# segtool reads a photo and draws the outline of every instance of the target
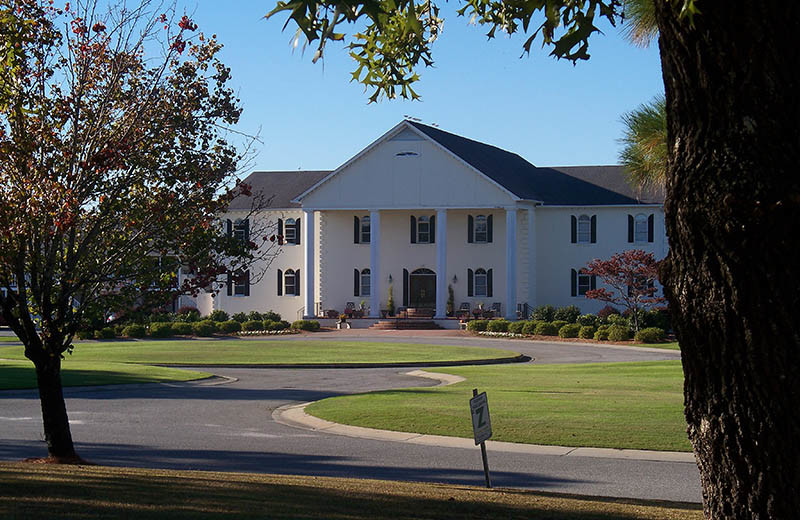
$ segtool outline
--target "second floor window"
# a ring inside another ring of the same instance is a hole
[[[361,218],[361,227],[360,231],[361,235],[361,243],[370,243],[371,239],[371,224],[369,216],[365,216]]]
[[[585,215],[578,216],[577,229],[577,243],[591,243],[591,220],[589,216]]]
[[[287,219],[285,222],[284,238],[286,243],[292,244],[296,243],[296,238],[297,234],[296,223],[295,219]]]
[[[484,215],[479,215],[475,217],[474,237],[475,243],[484,243],[488,242],[488,230],[487,217]]]
[[[418,218],[417,225],[417,243],[430,243],[430,221],[429,217],[423,216]]]

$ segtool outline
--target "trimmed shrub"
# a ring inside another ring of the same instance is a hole
[[[613,314],[608,317],[607,321],[609,325],[616,325],[627,328],[630,328],[630,320],[620,315],[615,315]]]
[[[666,331],[671,329],[671,322],[669,312],[665,309],[654,309],[645,313],[644,318],[641,324],[643,328],[660,328]]]
[[[563,326],[559,329],[558,333],[559,337],[564,338],[577,338],[581,327],[579,324],[574,323],[570,323]]]
[[[243,322],[248,321],[248,317],[246,313],[240,312],[236,313],[231,316],[231,319],[240,323],[245,323]]]
[[[509,323],[508,328],[508,332],[516,334],[523,334],[524,327],[527,322],[523,321],[517,321]]]
[[[605,341],[609,339],[608,329],[599,329],[595,332],[594,337],[594,339],[597,340]]]
[[[562,307],[556,310],[554,314],[554,321],[565,321],[568,323],[575,323],[577,319],[581,314],[580,309],[574,305],[569,305],[571,306]]]
[[[131,338],[143,338],[146,334],[146,329],[144,325],[138,324],[132,324],[125,327],[122,332],[124,336]]]
[[[171,324],[172,328],[173,335],[191,335],[195,332],[192,326],[192,323],[184,322],[175,322]]]
[[[535,333],[535,329],[539,321],[533,320],[529,320],[524,322],[523,330],[523,334],[530,335],[534,335]]]
[[[175,315],[171,313],[167,312],[154,312],[149,316],[148,321],[150,323],[156,323],[171,322],[175,319]]]
[[[561,329],[563,326],[568,324],[569,323],[563,320],[555,320],[557,321],[553,321],[552,323],[556,328],[557,331]]]
[[[219,323],[218,326],[219,332],[227,334],[238,332],[242,330],[242,324],[234,320],[229,320]]]
[[[531,316],[532,320],[550,322],[554,320],[555,308],[550,305],[543,305],[537,307],[532,311]]]
[[[285,320],[280,320],[280,322],[283,326],[283,329],[287,329],[291,327],[291,323]]]
[[[635,341],[642,343],[658,343],[664,341],[666,335],[664,330],[660,328],[654,327],[650,327],[641,330],[636,333],[634,337]]]
[[[610,315],[619,315],[620,311],[610,305],[606,305],[606,306],[602,308],[597,312],[597,316],[601,323],[606,323]]]
[[[227,312],[218,309],[213,311],[209,314],[208,319],[215,322],[225,322],[229,320],[229,316]]]
[[[171,337],[174,333],[172,323],[166,322],[156,322],[150,324],[149,330],[152,337],[161,338]]]
[[[314,332],[320,330],[320,325],[318,321],[314,320],[296,320],[291,324],[291,328],[294,329]]]
[[[266,319],[260,312],[256,311],[252,311],[247,314],[247,317],[248,321],[263,321]]]
[[[95,338],[94,331],[90,330],[81,330],[77,331],[76,336],[81,340],[86,340]]]
[[[488,322],[486,330],[492,332],[507,332],[508,330],[509,322],[504,319],[493,319]]]
[[[578,337],[582,339],[593,339],[596,332],[595,327],[590,325],[584,325],[579,327],[580,329],[578,333]]]
[[[628,327],[621,325],[616,324],[612,325],[608,328],[608,339],[611,341],[627,341],[630,337],[630,331]]]
[[[179,313],[176,317],[176,321],[188,323],[193,323],[199,321],[201,317],[200,313],[197,309],[191,308],[183,313]]]
[[[209,337],[214,335],[217,330],[217,326],[213,321],[207,320],[203,320],[192,323],[193,332],[198,336],[205,337]]]
[[[270,325],[264,330],[277,331],[283,330],[291,326],[288,322],[279,321],[265,320],[264,323],[265,326]]]
[[[542,322],[538,322],[535,328],[535,334],[545,336],[558,336],[558,329],[555,324],[541,321]]]
[[[478,332],[482,331],[486,331],[489,321],[487,320],[472,320],[467,323],[467,329],[470,331]]]
[[[586,314],[578,317],[579,318],[575,321],[579,324],[583,326],[591,326],[593,327],[597,325],[598,317],[592,314]]]
[[[283,321],[281,315],[271,310],[267,311],[267,312],[262,314],[262,319],[265,320],[269,320],[275,322],[279,322]]]
[[[264,327],[264,322],[260,320],[249,320],[242,323],[242,330],[247,331],[257,331],[266,330]]]

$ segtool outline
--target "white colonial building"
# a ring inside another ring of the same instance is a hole
[[[500,307],[500,314],[516,320],[518,310],[544,304],[559,306],[575,304],[585,312],[597,311],[603,304],[583,297],[597,282],[580,271],[589,261],[629,249],[643,249],[662,259],[668,251],[661,199],[637,194],[625,181],[619,166],[559,167],[535,167],[519,155],[408,120],[400,123],[334,171],[255,172],[244,181],[273,199],[270,208],[257,217],[273,221],[287,242],[258,283],[232,281],[215,299],[203,294],[196,302],[202,313],[221,308],[229,313],[274,310],[288,320],[321,315],[328,310],[343,311],[348,303],[365,304],[371,317],[378,317],[386,305],[390,286],[396,307],[432,308],[437,318],[445,317],[449,288],[453,291],[456,310],[464,304]],[[251,200],[241,197],[233,202],[224,218],[232,232],[247,230]]]

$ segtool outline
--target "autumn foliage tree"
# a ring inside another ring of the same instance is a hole
[[[238,183],[235,174],[243,143],[233,143],[229,131],[241,114],[237,99],[227,84],[231,72],[216,58],[221,46],[214,38],[203,37],[189,17],[155,11],[148,1],[130,8],[83,0],[58,8],[51,2],[35,0],[0,0],[0,277],[6,295],[0,298],[1,315],[24,344],[25,355],[35,366],[49,456],[61,460],[76,460],[59,374],[63,355],[73,350],[72,339],[86,315],[134,307],[154,307],[214,285],[229,271],[240,271],[258,258],[268,258],[277,246],[253,229],[247,243],[224,235],[214,219],[235,195],[248,194],[248,187]],[[180,281],[175,277],[179,267],[194,273]]]
[[[585,296],[590,299],[595,299],[626,308],[629,312],[633,330],[637,332],[640,328],[641,312],[665,302],[665,298],[657,296],[658,288],[654,285],[658,278],[658,263],[653,254],[640,250],[629,250],[622,253],[617,253],[607,260],[596,259],[590,262],[583,273],[596,276],[609,288],[604,287],[587,291]]]

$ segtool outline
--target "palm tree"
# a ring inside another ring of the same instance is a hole
[[[648,103],[643,104],[634,110],[622,115],[622,121],[626,128],[624,135],[619,141],[623,146],[620,158],[629,183],[635,187],[645,190],[663,190],[665,184],[667,153],[666,141],[667,135],[665,98],[661,93]],[[625,22],[623,26],[624,36],[634,45],[646,47],[658,36],[653,0],[624,0]]]

